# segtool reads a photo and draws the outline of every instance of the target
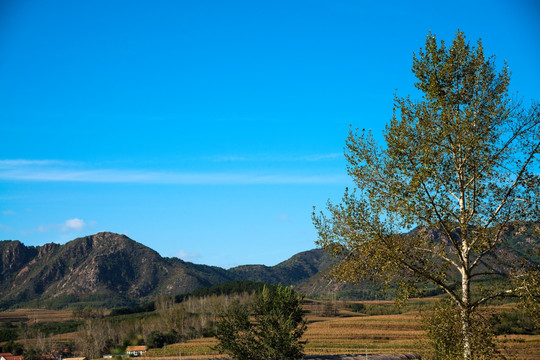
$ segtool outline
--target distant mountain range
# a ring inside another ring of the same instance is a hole
[[[319,249],[299,253],[278,265],[270,267],[262,265],[246,265],[233,268],[227,270],[219,267],[195,264],[175,258],[164,258],[155,251],[123,235],[107,232],[102,232],[97,234],[75,239],[63,245],[51,243],[40,246],[26,246],[19,241],[0,241],[0,308],[19,306],[40,306],[60,307],[79,302],[81,306],[104,305],[109,307],[131,305],[147,300],[159,294],[179,295],[189,293],[200,288],[235,280],[250,280],[274,284],[281,283],[285,285],[298,284],[327,269],[332,263],[331,257]]]
[[[302,252],[275,266],[245,265],[229,269],[186,262],[177,258],[164,258],[155,251],[123,235],[107,232],[102,232],[94,235],[78,238],[63,245],[51,243],[40,246],[26,246],[19,241],[0,241],[0,309],[18,306],[61,308],[69,305],[118,307],[139,304],[161,294],[176,295],[189,293],[197,289],[236,280],[248,280],[273,284],[293,285],[308,296],[315,296],[336,292],[358,298],[373,298],[382,294],[371,284],[350,285],[332,282],[324,275],[335,261],[327,254],[319,249]],[[531,228],[538,230],[539,225],[526,226],[510,240],[504,250],[512,259],[527,258],[539,263],[538,252],[540,243],[536,237],[531,235]],[[431,230],[436,238],[441,236],[435,230]]]

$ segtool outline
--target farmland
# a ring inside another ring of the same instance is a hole
[[[410,304],[399,310],[389,301],[366,301],[350,303],[342,302],[331,303],[311,300],[307,301],[304,307],[307,315],[308,327],[303,339],[308,341],[305,348],[306,355],[327,354],[340,354],[391,353],[407,353],[414,352],[422,355],[423,360],[430,357],[428,344],[421,327],[420,318],[421,311],[428,311],[432,299],[413,300]],[[210,337],[204,337],[166,346],[161,349],[151,349],[144,358],[211,358],[222,357],[213,349],[217,344],[217,339]],[[509,359],[525,360],[540,359],[540,335],[500,335],[497,339],[498,344],[504,346],[503,354]],[[71,321],[73,317],[71,311],[37,310],[18,310],[0,313],[0,322],[23,322],[28,324]],[[75,338],[75,333],[67,333],[54,336],[55,341],[67,341]],[[494,312],[512,309],[511,303],[492,307]],[[351,311],[352,304],[361,304],[362,312]],[[27,339],[26,343],[31,344],[33,339]]]
[[[373,312],[402,312],[403,313],[373,315],[356,313],[350,310],[342,303],[336,303],[336,313],[331,316],[321,316],[320,311],[324,306],[323,302],[310,301],[304,306],[307,313],[308,327],[303,339],[308,341],[305,348],[306,355],[329,354],[353,354],[378,353],[407,353],[414,352],[420,354],[425,360],[430,358],[429,344],[421,328],[420,317],[421,311],[427,310],[432,299],[414,300],[411,305],[399,311],[394,306],[391,301],[364,301],[360,303]],[[166,346],[161,349],[152,349],[147,353],[147,358],[181,357],[198,358],[210,358],[219,357],[218,353],[212,349],[218,342],[213,338],[202,338]],[[508,358],[519,360],[527,360],[540,359],[540,335],[506,335],[497,337],[498,344],[504,347],[503,353]],[[492,308],[495,312],[510,308],[509,304]]]

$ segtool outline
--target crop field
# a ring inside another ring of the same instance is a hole
[[[400,314],[370,315],[359,314],[342,308],[333,316],[322,316],[317,313],[318,303],[311,300],[305,307],[307,312],[308,328],[304,336],[307,341],[305,351],[307,355],[332,354],[359,354],[372,353],[407,353],[414,352],[420,354],[424,358],[429,358],[429,349],[427,341],[421,328],[419,310],[405,311]],[[213,348],[218,344],[214,338],[204,338],[167,346],[162,349],[151,349],[147,354],[146,358],[177,358],[181,357],[198,358],[215,358],[220,356]],[[499,344],[504,346],[503,353],[508,359],[523,360],[540,359],[540,335],[510,335],[497,337]],[[385,311],[395,310],[391,301],[380,301],[374,302],[364,301],[364,305],[382,306]],[[422,304],[429,304],[430,300],[422,299]],[[413,308],[419,308],[418,302]]]
[[[372,353],[395,352],[411,352],[418,347],[418,341],[423,335],[420,325],[417,321],[415,314],[365,316],[358,316],[342,318],[334,318],[315,321],[310,324],[305,334],[307,341],[306,354],[318,354],[327,353],[338,354],[363,353],[367,350]]]
[[[67,321],[72,319],[72,310],[58,310],[36,309],[15,309],[17,310],[10,311],[0,312],[0,322],[24,322],[28,323],[51,322],[60,322]]]
[[[321,313],[325,303],[316,301],[308,301],[305,307],[307,315],[308,327],[304,337],[307,342],[305,349],[306,355],[337,354],[391,353],[418,353],[425,359],[429,358],[429,348],[420,323],[420,311],[429,309],[430,299],[421,299],[400,310],[396,309],[391,301],[366,301],[358,302],[365,306],[363,313],[353,312],[346,304],[336,303],[335,312],[330,315]],[[206,359],[225,357],[214,350],[218,340],[214,338],[201,338],[166,346],[161,349],[151,349],[142,359]],[[504,347],[503,352],[507,359],[524,360],[540,359],[540,335],[502,335],[497,338],[498,343]],[[72,320],[72,312],[68,310],[59,311],[49,310],[21,309],[7,312],[0,312],[0,322],[25,322],[29,324],[50,322],[67,321]],[[74,332],[54,336],[56,341],[66,341],[75,339]],[[513,305],[506,304],[493,307],[493,311],[507,310]],[[27,340],[32,344],[32,339]]]

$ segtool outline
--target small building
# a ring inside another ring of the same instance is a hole
[[[14,355],[10,353],[0,353],[0,360],[24,360],[24,357],[21,355]]]
[[[126,354],[130,355],[131,356],[140,356],[145,353],[146,353],[148,349],[147,346],[128,346],[126,349]]]

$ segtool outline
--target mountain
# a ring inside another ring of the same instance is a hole
[[[375,299],[383,295],[379,288],[367,282],[356,285],[340,283],[330,280],[324,275],[336,260],[320,249],[302,252],[274,266],[254,265],[244,265],[229,269],[186,262],[177,258],[164,258],[153,250],[121,234],[103,232],[97,234],[76,239],[62,245],[51,243],[40,246],[26,246],[19,241],[0,241],[0,309],[17,306],[44,306],[56,308],[63,307],[76,303],[80,306],[99,306],[114,307],[135,305],[148,300],[160,294],[176,295],[189,293],[197,289],[236,280],[248,280],[273,284],[293,285],[302,292],[310,296],[329,294],[359,299]],[[523,224],[508,227],[508,233],[512,235],[506,245],[489,257],[498,270],[505,270],[506,265],[524,259],[539,264],[540,242],[537,235],[540,231],[540,224]],[[441,233],[433,229],[415,229],[409,235],[422,231],[434,241],[449,243]],[[429,289],[436,295],[438,289]]]
[[[295,255],[289,259],[271,267],[260,265],[244,265],[229,269],[229,273],[236,279],[241,280],[248,280],[276,284],[280,283],[287,285],[296,284],[309,278],[322,271],[326,270],[333,262],[330,256],[321,249],[316,249],[308,251],[302,252]]]
[[[18,241],[0,241],[0,308],[24,305],[40,305],[60,307],[77,302],[86,305],[122,306],[135,304],[159,294],[168,294],[173,295],[192,292],[196,289],[235,280],[252,280],[276,284],[280,283],[288,285],[300,282],[325,269],[329,264],[329,256],[320,250],[314,250],[301,253],[273,267],[258,265],[242,266],[228,270],[217,267],[189,263],[176,258],[164,258],[153,250],[123,235],[105,232],[79,238],[62,245],[52,243],[36,247],[28,247]]]

